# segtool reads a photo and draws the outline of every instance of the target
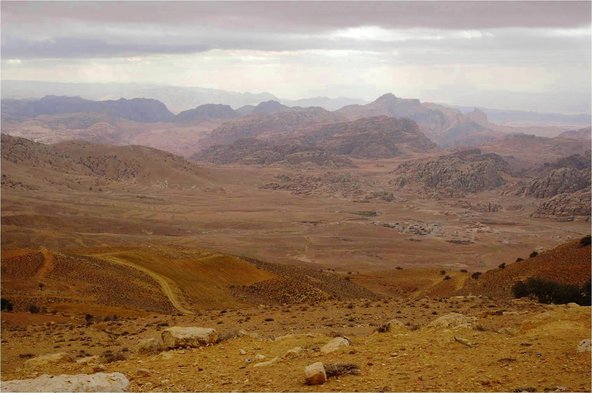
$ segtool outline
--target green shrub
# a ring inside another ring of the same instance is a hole
[[[590,280],[581,287],[575,285],[563,284],[534,277],[530,277],[526,282],[519,281],[513,286],[512,291],[514,297],[519,298],[529,296],[533,296],[541,303],[545,303],[564,304],[572,302],[581,305],[590,305]]]

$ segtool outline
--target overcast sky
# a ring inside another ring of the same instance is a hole
[[[280,97],[293,99],[321,95],[373,99],[384,92],[436,102],[569,113],[590,111],[591,70],[591,2],[356,2],[263,3],[243,2],[15,2],[1,1],[2,79],[41,80],[64,82],[132,82],[207,87],[238,91],[270,92]]]

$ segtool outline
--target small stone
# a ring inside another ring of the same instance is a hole
[[[311,385],[317,385],[324,384],[327,380],[326,372],[324,366],[322,362],[317,362],[310,365],[306,366],[304,370],[305,374],[305,378],[306,384]]]
[[[244,349],[240,349],[239,351],[240,355],[246,355],[246,351]]]
[[[591,340],[589,339],[585,339],[580,341],[577,347],[577,352],[580,353],[588,352],[592,351],[591,344]]]
[[[140,377],[147,377],[151,375],[151,374],[150,370],[146,369],[139,369],[136,371],[136,375]]]
[[[261,360],[265,359],[265,355],[259,354],[258,353],[255,357],[255,359],[260,360]]]
[[[253,367],[261,367],[270,366],[280,360],[278,359],[280,358],[276,357],[270,360],[265,362],[261,362],[254,365]]]

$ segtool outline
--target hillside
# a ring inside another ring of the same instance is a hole
[[[2,134],[2,165],[3,169],[2,184],[8,187],[18,184],[24,187],[36,188],[43,184],[61,185],[70,188],[81,188],[83,184],[96,185],[96,180],[107,182],[127,182],[160,187],[185,187],[205,184],[198,166],[178,156],[151,148],[140,146],[118,146],[91,144],[87,142],[75,141],[49,145],[34,142],[24,139]]]
[[[476,279],[467,280],[465,285],[458,294],[492,296],[498,298],[508,298],[512,296],[512,287],[516,282],[525,280],[530,277],[535,277],[564,284],[571,284],[580,286],[590,279],[591,271],[591,250],[590,245],[581,245],[579,239],[561,245],[532,257],[516,262],[500,260],[500,263],[505,262],[505,267],[495,269],[485,272]]]

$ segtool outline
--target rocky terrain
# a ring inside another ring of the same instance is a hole
[[[175,122],[182,123],[190,123],[197,122],[208,119],[231,119],[238,116],[237,112],[227,105],[217,104],[205,104],[192,109],[181,112],[175,116]]]
[[[392,184],[399,188],[414,186],[419,186],[429,193],[448,195],[460,195],[498,188],[506,183],[505,177],[510,175],[511,170],[507,162],[497,154],[489,153],[483,153],[478,149],[473,149],[442,156],[435,159],[413,161],[402,164],[392,173],[396,176]]]
[[[590,215],[591,195],[589,187],[588,189],[576,191],[571,193],[566,193],[558,194],[546,201],[540,204],[538,208],[533,213],[533,217],[561,219],[572,220],[576,219],[588,221],[590,220]]]
[[[228,145],[216,145],[206,150],[192,156],[193,159],[219,164],[241,164],[250,165],[254,164],[263,165],[278,164],[298,165],[313,164],[325,167],[337,167],[352,166],[351,160],[344,157],[339,157],[319,147],[294,143],[272,143],[268,141],[252,138],[244,138],[236,141]]]

